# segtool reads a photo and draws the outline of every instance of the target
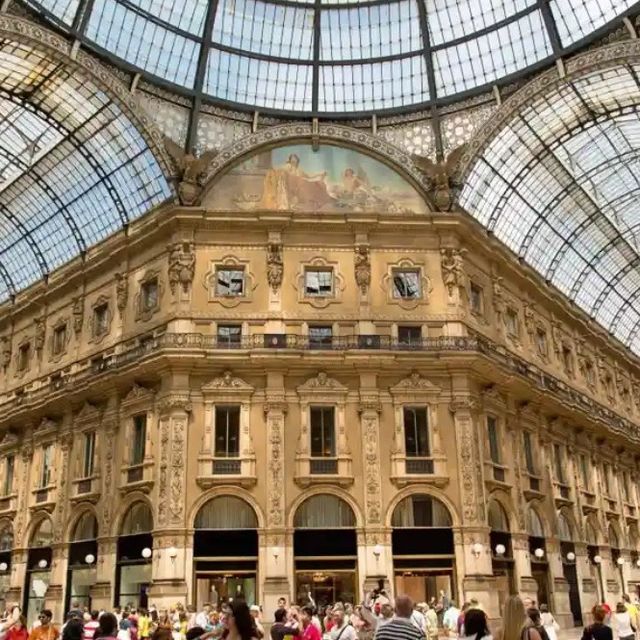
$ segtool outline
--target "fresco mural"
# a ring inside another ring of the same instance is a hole
[[[217,182],[207,198],[206,207],[218,210],[269,210],[276,211],[349,212],[424,213],[428,210],[418,192],[401,176],[379,161],[352,149],[324,144],[315,152],[310,145],[298,144],[269,149],[251,157],[232,169]]]

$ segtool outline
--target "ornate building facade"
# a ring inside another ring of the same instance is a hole
[[[490,126],[466,129],[445,163],[414,157],[388,127],[309,122],[260,122],[220,146],[190,158],[162,139],[145,102],[85,52],[64,51],[67,44],[21,17],[0,17],[6,39],[34,49],[51,49],[94,81],[140,130],[160,168],[175,178],[168,198],[64,265],[20,293],[11,289],[0,319],[3,370],[0,380],[0,594],[6,603],[21,602],[31,618],[42,605],[50,607],[59,621],[72,598],[98,609],[129,603],[169,606],[178,601],[198,605],[240,594],[271,612],[279,598],[356,601],[382,580],[389,591],[427,600],[444,592],[459,602],[476,597],[496,619],[505,596],[514,591],[546,603],[565,627],[580,622],[597,599],[613,603],[640,586],[638,522],[640,506],[640,368],[636,357],[568,299],[554,275],[570,270],[556,253],[554,272],[545,279],[535,261],[537,249],[553,243],[545,226],[510,215],[488,178],[474,190],[473,175],[496,161],[496,142],[527,110],[571,81],[578,85],[636,60],[637,40],[605,44],[532,81],[494,109]],[[563,249],[581,257],[589,222],[611,231],[595,214],[570,234]],[[23,249],[49,259],[47,240],[30,233]],[[515,258],[517,234],[526,235],[532,259]],[[609,328],[614,335],[634,308],[622,304]],[[635,345],[636,325],[631,326],[626,347]],[[580,286],[597,287],[584,270]],[[493,214],[490,223],[482,217],[486,200]],[[508,151],[503,151],[503,172],[510,169]],[[589,260],[595,274],[605,267]]]

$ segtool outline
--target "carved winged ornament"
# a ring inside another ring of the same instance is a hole
[[[446,160],[436,163],[430,159],[416,154],[412,156],[414,162],[421,172],[430,179],[433,201],[438,211],[450,211],[453,205],[454,199],[453,189],[454,185],[453,178],[457,165],[467,148],[466,143],[451,151]]]
[[[196,157],[193,153],[186,153],[182,147],[165,135],[163,138],[166,151],[171,157],[177,170],[176,177],[178,184],[178,196],[182,205],[190,206],[198,204],[202,194],[206,170],[209,164],[216,156],[218,152],[214,150],[209,150]]]

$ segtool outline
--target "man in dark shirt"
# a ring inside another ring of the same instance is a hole
[[[603,623],[607,612],[602,605],[597,605],[593,607],[592,612],[594,622],[585,628],[582,636],[582,640],[613,640],[612,628]]]
[[[275,620],[270,629],[271,640],[283,640],[284,636],[288,635],[291,636],[295,636],[299,635],[299,629],[288,626],[285,624],[287,613],[286,609],[282,608],[278,608],[275,612],[274,617]]]

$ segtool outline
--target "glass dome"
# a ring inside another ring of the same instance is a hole
[[[627,0],[306,0],[103,0],[94,3],[77,0],[27,0],[30,5],[92,49],[116,59],[119,64],[173,90],[230,106],[293,113],[342,114],[416,108],[450,102],[537,69],[603,33],[638,3]]]

